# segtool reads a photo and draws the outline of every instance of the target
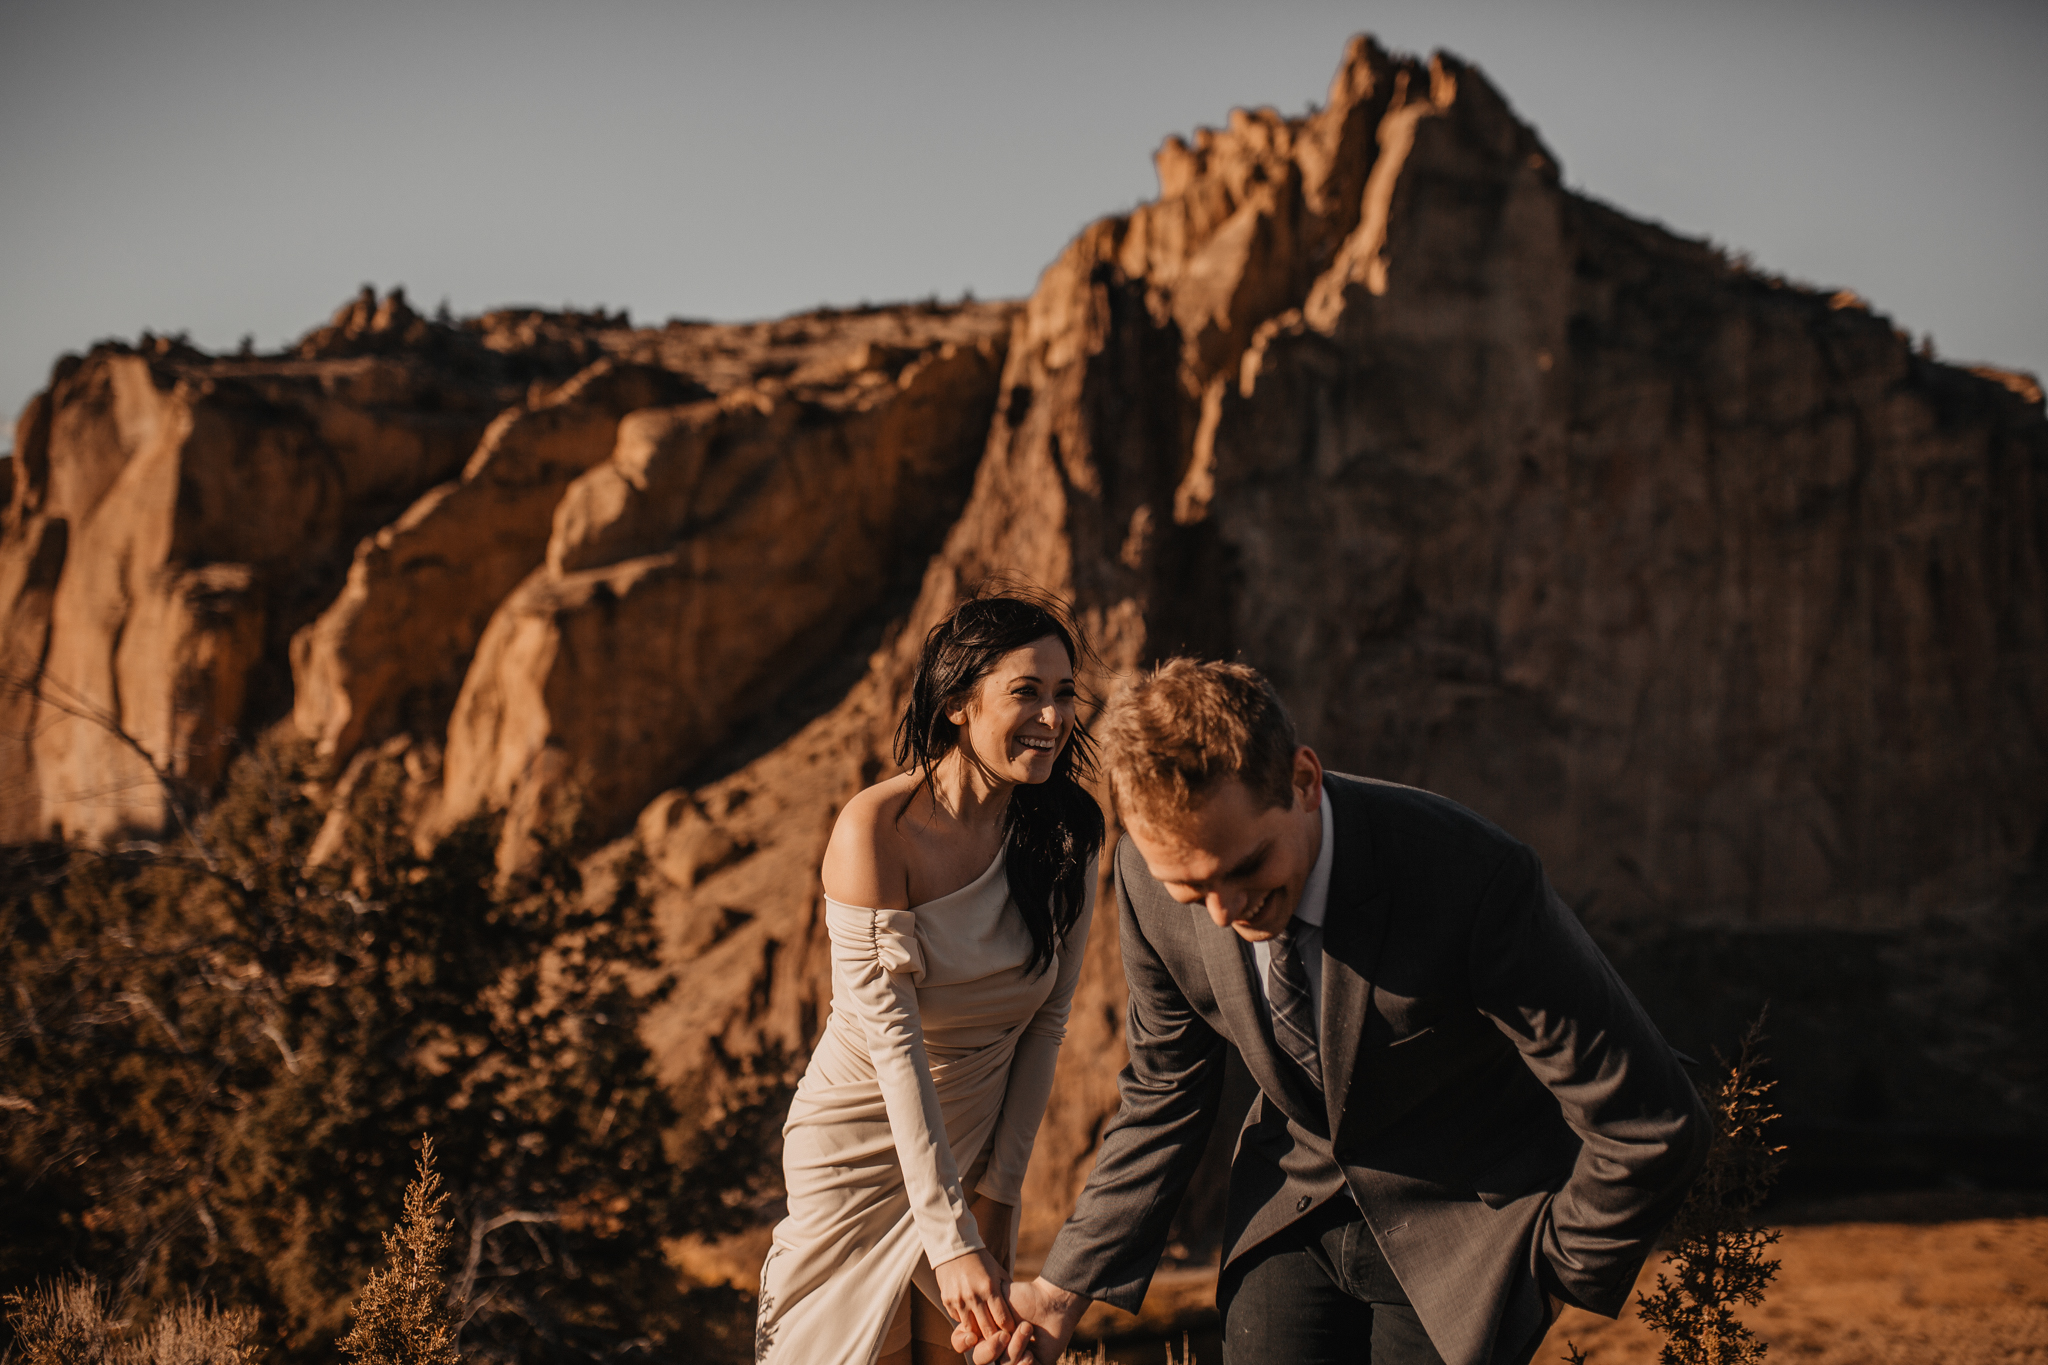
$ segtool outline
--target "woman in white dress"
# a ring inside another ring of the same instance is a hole
[[[794,1099],[784,1134],[788,1206],[762,1270],[756,1360],[784,1365],[910,1365],[959,1360],[948,1340],[1003,1338],[1016,1325],[1006,1299],[1015,1242],[1019,1191],[1047,1099],[1090,924],[1104,817],[1082,783],[1093,753],[1076,717],[1075,666],[1086,647],[1055,600],[1010,589],[967,602],[928,634],[896,748],[906,772],[859,793],[840,814],[821,869],[833,968],[833,1010]]]

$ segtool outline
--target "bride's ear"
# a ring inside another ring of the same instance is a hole
[[[949,722],[958,727],[965,727],[972,712],[973,693],[970,693],[947,699],[943,713]]]

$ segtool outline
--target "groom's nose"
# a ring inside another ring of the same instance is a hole
[[[1210,891],[1204,898],[1205,905],[1214,923],[1220,928],[1227,928],[1235,917],[1242,912],[1246,899],[1245,892],[1232,892]]]

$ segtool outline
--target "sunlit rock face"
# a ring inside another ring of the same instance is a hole
[[[572,482],[556,506],[544,560],[501,602],[482,635],[449,723],[440,819],[448,823],[483,809],[509,809],[507,858],[565,783],[585,817],[605,829],[626,820],[800,679],[846,649],[872,647],[854,628],[891,591],[910,587],[958,509],[989,418],[1000,369],[998,337],[949,342],[899,354],[866,346],[829,365],[688,406],[638,411],[622,421],[611,457]]]
[[[1271,672],[1327,765],[1444,791],[1529,840],[1682,1048],[1726,1043],[1769,995],[1787,1112],[1831,1152],[1931,1123],[1997,1141],[2048,1129],[2017,983],[2039,979],[2048,787],[2048,423],[2030,379],[1936,364],[1854,297],[1795,287],[1563,189],[1556,159],[1474,67],[1394,57],[1358,39],[1316,112],[1245,111],[1158,152],[1159,199],[1083,229],[1022,304],[832,312],[756,325],[632,329],[622,318],[511,312],[445,325],[366,296],[286,357],[230,359],[110,346],[65,367],[23,418],[0,569],[7,662],[114,716],[160,767],[201,791],[234,743],[273,723],[293,727],[340,782],[371,753],[403,750],[425,828],[504,811],[506,861],[571,801],[601,838],[635,834],[648,850],[677,990],[654,1015],[649,1042],[694,1125],[800,1069],[830,1000],[816,867],[837,809],[893,764],[891,736],[922,633],[988,573],[1015,572],[1073,598],[1103,657],[1087,684],[1106,698],[1132,670],[1181,650],[1244,658]],[[37,736],[8,759],[4,836],[106,838],[165,819],[149,766],[45,692],[0,696],[9,733]],[[1122,1060],[1123,980],[1106,900],[1026,1192],[1025,1249],[1043,1246],[1086,1172]],[[1210,1181],[1182,1219],[1193,1248],[1221,1211]]]
[[[292,642],[293,721],[329,763],[345,761],[368,735],[385,735],[413,725],[431,725],[449,704],[434,694],[451,681],[452,663],[469,656],[496,606],[542,558],[554,509],[573,479],[609,456],[622,418],[633,411],[685,396],[694,389],[687,379],[657,366],[622,364],[607,356],[553,391],[505,410],[492,422],[456,479],[435,485],[388,525],[358,543],[341,592]]]
[[[213,359],[174,342],[101,346],[85,359],[67,358],[20,419],[16,440],[18,474],[0,543],[0,652],[8,750],[0,832],[11,841],[51,835],[93,841],[165,825],[169,813],[159,772],[197,794],[218,778],[254,707],[260,713],[282,691],[285,641],[330,598],[354,543],[423,490],[456,472],[495,408],[491,386],[434,363],[430,334],[391,354],[348,344],[346,308],[326,354],[247,360]],[[402,304],[358,320],[357,340],[398,344],[393,328],[417,323]]]
[[[22,417],[0,561],[0,703],[8,742],[0,838],[110,840],[167,826],[172,795],[202,801],[238,745],[274,723],[305,736],[330,776],[394,736],[414,740],[415,805],[436,828],[487,808],[542,809],[568,783],[600,832],[629,828],[640,806],[827,656],[890,594],[908,592],[965,496],[988,423],[1014,305],[919,306],[822,314],[769,324],[632,329],[622,317],[512,310],[457,324],[420,319],[402,298],[364,293],[285,355],[210,357],[176,341],[107,346],[66,361]],[[506,833],[506,862],[518,862],[530,824],[514,819]],[[452,786],[442,794],[434,757],[446,749]]]

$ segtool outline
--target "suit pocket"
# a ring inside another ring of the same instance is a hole
[[[1472,1189],[1488,1207],[1499,1210],[1533,1193],[1550,1193],[1561,1188],[1570,1175],[1576,1155],[1576,1145],[1567,1132],[1562,1141],[1556,1133],[1538,1127],[1522,1129],[1513,1144],[1485,1163],[1471,1179]]]

